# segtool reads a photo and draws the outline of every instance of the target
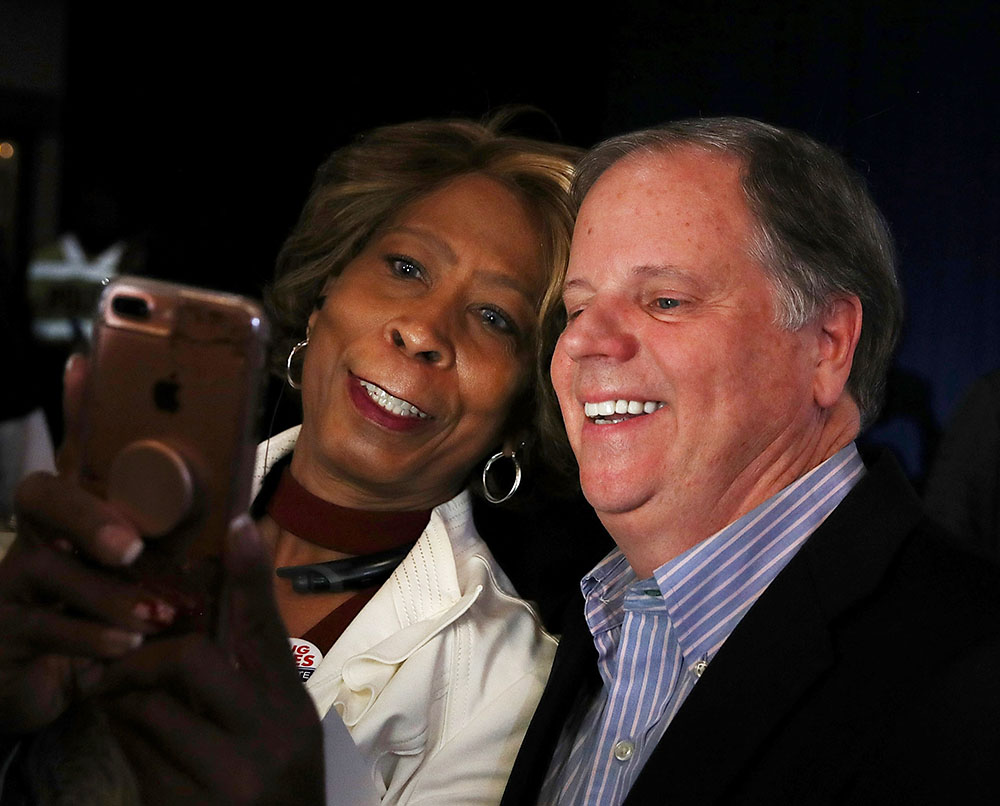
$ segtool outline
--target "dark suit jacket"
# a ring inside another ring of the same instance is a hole
[[[892,457],[881,458],[773,582],[732,633],[684,703],[631,790],[626,804],[1000,803],[1000,569],[963,552],[924,516],[917,499]],[[524,741],[503,800],[506,806],[534,804],[556,743],[579,697],[588,697],[599,685],[594,646],[577,601],[567,622],[549,682]]]

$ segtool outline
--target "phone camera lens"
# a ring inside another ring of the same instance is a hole
[[[141,297],[122,294],[115,296],[112,302],[112,308],[116,314],[128,318],[144,320],[148,319],[150,315],[150,309],[147,300]]]

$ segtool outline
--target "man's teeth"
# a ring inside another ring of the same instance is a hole
[[[583,404],[586,417],[594,419],[596,423],[615,423],[627,419],[627,415],[635,416],[653,413],[666,404],[660,401],[643,401],[619,399]]]
[[[360,379],[360,383],[373,401],[383,408],[398,416],[426,419],[430,416],[412,404],[402,399],[392,395],[376,385]]]

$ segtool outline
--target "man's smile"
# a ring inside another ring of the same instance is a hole
[[[664,406],[665,402],[649,400],[645,401],[621,399],[604,400],[606,401],[584,403],[584,413],[587,418],[600,425],[618,423],[628,419],[653,413]]]

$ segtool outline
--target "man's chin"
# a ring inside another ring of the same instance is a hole
[[[618,484],[600,483],[589,483],[581,481],[584,496],[600,517],[623,515],[638,509],[649,500],[649,496],[644,493],[637,485],[623,482]]]

